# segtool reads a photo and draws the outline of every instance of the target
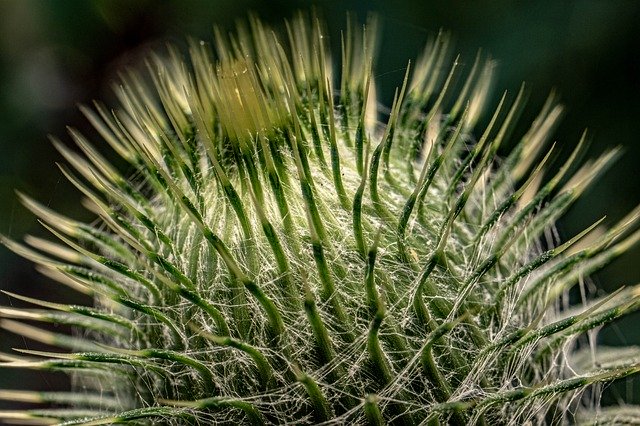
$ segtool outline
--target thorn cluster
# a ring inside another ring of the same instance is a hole
[[[149,78],[134,72],[125,73],[117,90],[121,106],[113,111],[99,103],[81,109],[106,143],[136,171],[125,175],[113,165],[76,129],[69,132],[79,151],[53,141],[68,163],[60,169],[85,197],[83,203],[99,220],[87,224],[57,213],[25,195],[19,197],[56,238],[55,242],[27,236],[24,244],[1,238],[6,247],[29,259],[62,285],[93,296],[94,306],[67,305],[8,294],[34,307],[28,309],[0,308],[2,328],[59,349],[47,352],[17,349],[18,355],[0,354],[0,368],[62,370],[74,375],[74,386],[69,392],[0,391],[0,399],[41,403],[43,408],[0,412],[0,419],[35,424],[95,425],[120,422],[178,424],[514,424],[623,419],[640,422],[640,408],[599,408],[591,395],[593,386],[640,372],[638,347],[605,348],[588,339],[594,330],[640,308],[639,289],[632,287],[567,308],[568,291],[640,240],[639,208],[605,230],[600,221],[561,245],[543,248],[540,239],[616,157],[616,150],[578,168],[575,161],[584,150],[586,135],[561,169],[550,172],[548,142],[563,110],[552,95],[525,135],[512,136],[526,96],[524,86],[512,102],[505,92],[482,129],[478,124],[487,111],[494,63],[480,55],[468,71],[458,59],[450,61],[449,37],[443,33],[429,43],[416,63],[409,65],[387,116],[378,111],[373,70],[377,29],[373,18],[361,30],[350,24],[343,36],[339,72],[335,72],[322,24],[301,16],[288,22],[283,36],[253,18],[229,38],[217,31],[213,50],[204,43],[191,43],[187,60],[173,48],[148,60]],[[70,336],[36,326],[32,322],[69,324],[79,331]],[[517,145],[505,159],[496,158],[500,146],[515,138]]]

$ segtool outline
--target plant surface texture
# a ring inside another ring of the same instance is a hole
[[[640,423],[640,409],[631,406],[599,407],[602,384],[640,372],[640,348],[597,346],[596,329],[640,308],[640,290],[630,285],[610,295],[591,295],[584,280],[638,241],[638,209],[617,223],[597,223],[566,241],[559,241],[552,225],[616,158],[616,150],[579,165],[586,137],[559,168],[547,167],[554,152],[550,139],[563,109],[551,97],[525,133],[514,131],[527,91],[505,95],[493,106],[489,96],[494,63],[481,57],[467,67],[451,57],[447,35],[436,36],[419,59],[409,64],[389,109],[377,104],[374,74],[376,23],[346,26],[340,58],[331,58],[323,28],[316,20],[300,16],[275,31],[252,18],[229,37],[217,31],[213,47],[195,41],[184,54],[172,48],[149,58],[147,73],[125,72],[117,91],[121,105],[113,110],[99,103],[81,110],[119,159],[116,167],[79,132],[70,129],[75,149],[53,141],[67,162],[60,170],[83,193],[83,204],[98,218],[87,224],[61,214],[26,196],[20,198],[56,238],[27,237],[23,244],[2,238],[6,247],[36,263],[42,272],[69,288],[93,297],[93,306],[66,305],[10,294],[31,308],[0,308],[2,328],[57,348],[48,352],[22,349],[0,356],[0,369],[30,369],[68,372],[73,383],[69,392],[0,391],[0,399],[41,404],[40,408],[0,412],[0,420],[25,424],[373,424],[479,424]],[[72,335],[41,326],[41,322],[74,326]],[[505,158],[495,156],[506,143],[514,147]]]

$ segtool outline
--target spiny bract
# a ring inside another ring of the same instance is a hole
[[[341,71],[336,79],[321,25],[301,16],[288,23],[283,38],[254,18],[228,38],[217,32],[214,53],[203,43],[191,43],[188,63],[175,50],[149,59],[150,79],[128,72],[117,90],[122,106],[113,112],[101,105],[81,109],[109,146],[130,165],[126,176],[107,161],[78,131],[70,131],[82,154],[53,141],[72,168],[61,166],[64,175],[86,196],[85,205],[101,219],[88,225],[54,212],[24,195],[22,201],[62,243],[28,237],[25,245],[3,239],[8,248],[32,260],[62,284],[93,296],[94,306],[67,306],[10,294],[38,309],[2,309],[4,329],[62,348],[57,353],[20,350],[21,355],[3,355],[0,367],[68,371],[74,380],[71,392],[0,391],[1,399],[44,403],[47,408],[0,412],[3,419],[37,423],[292,424],[515,424],[552,422],[640,420],[636,408],[598,408],[599,384],[639,372],[640,349],[596,347],[592,330],[640,307],[639,289],[633,287],[574,306],[568,304],[568,291],[640,239],[637,210],[605,231],[598,223],[561,245],[541,244],[555,222],[613,159],[615,151],[571,171],[584,142],[558,171],[545,175],[545,146],[562,111],[552,98],[509,156],[499,161],[495,154],[512,132],[523,103],[524,89],[510,102],[505,94],[482,129],[474,129],[486,106],[494,63],[480,57],[459,82],[460,62],[449,63],[448,37],[441,35],[428,45],[422,58],[410,65],[387,113],[378,112],[372,68],[376,29],[373,21],[361,30],[351,24],[342,38]],[[78,333],[64,336],[20,321],[37,321],[72,324]]]

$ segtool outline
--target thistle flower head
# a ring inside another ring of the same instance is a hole
[[[568,307],[568,291],[640,240],[637,211],[605,230],[599,222],[558,246],[540,244],[543,235],[613,160],[615,150],[569,174],[584,145],[584,137],[568,162],[556,171],[547,171],[548,141],[563,109],[551,98],[508,157],[498,160],[495,153],[511,136],[525,97],[523,88],[512,101],[506,93],[495,107],[488,104],[494,63],[479,56],[469,71],[457,60],[449,64],[448,36],[441,34],[407,70],[387,115],[378,111],[373,69],[376,28],[373,20],[361,30],[351,25],[343,35],[340,66],[334,68],[321,24],[301,16],[288,23],[282,36],[254,18],[229,39],[216,32],[215,48],[191,42],[187,61],[175,50],[149,58],[149,76],[127,73],[118,89],[121,106],[112,111],[99,104],[81,109],[110,147],[136,171],[124,173],[108,162],[77,130],[69,131],[81,154],[53,141],[68,163],[61,171],[85,196],[84,204],[100,218],[91,225],[66,217],[23,195],[24,203],[56,238],[57,243],[27,236],[23,245],[3,238],[4,245],[34,262],[61,284],[93,296],[94,306],[63,305],[12,294],[35,309],[0,309],[3,328],[59,348],[48,352],[19,349],[17,355],[2,354],[1,368],[61,370],[71,373],[74,384],[70,392],[0,391],[0,399],[43,403],[46,408],[0,413],[0,418],[36,423],[102,424],[123,422],[181,424],[353,424],[516,424],[618,418],[640,421],[640,409],[598,408],[597,384],[638,373],[640,349],[597,347],[590,332],[640,307],[636,286]],[[71,323],[78,332],[66,336],[24,322]],[[476,125],[489,108],[493,113],[483,129]]]

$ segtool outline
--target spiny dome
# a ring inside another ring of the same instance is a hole
[[[78,131],[70,132],[81,153],[54,142],[71,167],[60,168],[85,197],[85,206],[99,217],[89,225],[60,214],[23,195],[24,203],[60,241],[54,242],[28,237],[25,245],[4,239],[7,247],[32,260],[62,284],[93,296],[93,307],[56,304],[11,294],[40,309],[2,309],[2,327],[60,348],[50,353],[19,349],[20,355],[2,355],[0,367],[69,371],[75,384],[70,392],[0,391],[1,399],[44,403],[54,408],[0,412],[0,418],[36,423],[101,424],[121,422],[181,424],[358,424],[513,424],[572,421],[583,412],[588,420],[597,407],[580,393],[590,385],[634,374],[640,369],[638,348],[606,348],[577,344],[592,330],[640,307],[636,287],[566,309],[568,290],[639,240],[638,210],[592,239],[591,232],[600,222],[555,248],[538,243],[555,221],[579,197],[616,155],[613,151],[569,174],[585,138],[565,165],[542,180],[549,155],[544,150],[562,110],[551,98],[508,157],[498,161],[496,151],[512,135],[525,93],[502,97],[492,113],[486,114],[493,63],[479,56],[469,71],[457,59],[450,65],[447,35],[431,41],[417,63],[409,65],[388,113],[378,112],[373,69],[376,27],[372,20],[361,30],[351,25],[343,36],[340,66],[334,68],[321,24],[299,17],[288,23],[283,37],[254,19],[228,39],[217,30],[213,52],[205,43],[191,43],[188,63],[174,48],[149,60],[150,77],[127,73],[118,91],[122,106],[112,112],[100,104],[81,110],[113,150],[130,164],[126,174],[109,163]],[[75,325],[76,334],[63,335],[22,323],[33,320]],[[600,410],[599,419],[638,415],[634,409]]]

